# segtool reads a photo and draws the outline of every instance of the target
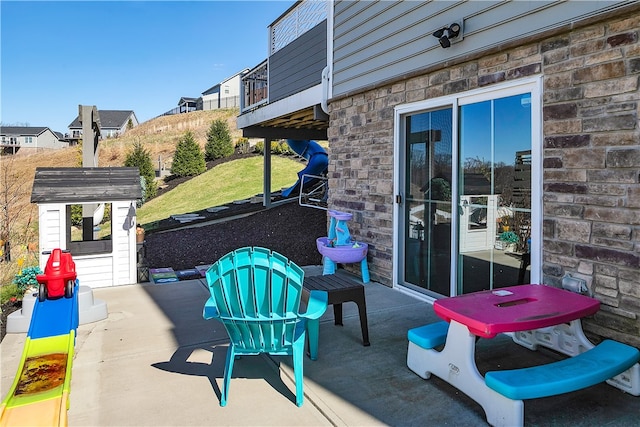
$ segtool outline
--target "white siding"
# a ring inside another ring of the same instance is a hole
[[[41,252],[46,251],[50,251],[56,248],[66,249],[65,242],[65,205],[61,204],[49,204],[47,205],[39,205],[39,248]],[[48,256],[40,255],[40,268],[44,269]]]
[[[114,202],[112,206],[112,221],[113,225],[112,229],[113,237],[113,270],[114,285],[123,285],[136,283],[137,279],[135,244],[135,223],[130,223],[134,226],[128,229],[124,228],[130,205],[128,202]]]
[[[218,91],[204,95],[202,97],[203,110],[210,110],[230,108],[240,108],[240,74],[238,74],[220,83],[218,87]]]
[[[72,256],[76,265],[77,276],[81,284],[93,288],[136,283],[137,279],[136,259],[135,222],[126,220],[131,206],[135,206],[135,201],[120,201],[108,202],[112,204],[112,253]],[[46,204],[39,206],[39,242],[41,251],[50,251],[56,248],[66,249],[66,204]],[[40,254],[40,267],[44,269],[48,259],[48,255]],[[96,201],[97,204],[105,201]]]
[[[73,256],[76,267],[77,277],[81,285],[89,286],[92,288],[106,287],[115,285],[113,278],[113,256],[109,254],[102,254],[98,255]]]

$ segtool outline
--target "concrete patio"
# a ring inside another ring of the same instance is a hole
[[[430,304],[374,282],[365,286],[371,347],[363,347],[356,305],[348,303],[344,305],[344,327],[334,326],[332,309],[328,310],[321,323],[319,360],[305,359],[305,404],[296,408],[290,360],[286,358],[246,357],[236,361],[226,408],[218,406],[227,342],[226,333],[219,322],[202,320],[201,311],[208,294],[204,280],[191,280],[161,285],[145,284],[95,289],[94,296],[108,302],[109,319],[79,326],[73,371],[69,426],[194,426],[205,425],[264,426],[362,426],[379,425],[402,426],[483,426],[487,423],[480,406],[440,379],[422,380],[406,367],[407,329],[438,320]],[[640,400],[604,383],[581,391],[549,398],[525,401],[525,422],[526,426],[639,426]],[[513,368],[544,363],[560,357],[547,350],[533,352],[515,344],[505,335],[492,340],[480,340],[476,346],[479,371]],[[8,334],[1,344],[3,397],[14,379],[26,334]]]

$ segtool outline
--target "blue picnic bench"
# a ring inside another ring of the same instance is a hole
[[[490,371],[485,374],[485,381],[488,387],[511,399],[520,400],[539,398],[562,394],[586,388],[605,381],[627,370],[640,360],[640,351],[634,347],[612,340],[605,340],[591,349],[576,356],[567,358],[556,362],[538,366],[510,370]]]
[[[485,374],[484,380],[487,387],[513,402],[514,408],[523,408],[522,400],[539,398],[552,396],[575,391],[595,385],[608,380],[628,370],[640,361],[640,351],[634,347],[612,340],[605,340],[592,348],[577,355],[559,361],[537,366],[510,370],[490,371]],[[415,345],[423,351],[431,352],[446,343],[447,335],[450,324],[445,321],[441,321],[410,329],[407,334],[410,345]],[[430,372],[425,375],[419,374],[424,378],[429,378]],[[416,357],[415,349],[411,357]]]

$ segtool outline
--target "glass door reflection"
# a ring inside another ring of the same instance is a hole
[[[527,93],[508,97],[488,100],[459,107],[459,135],[458,200],[459,206],[457,284],[457,294],[466,293],[484,289],[498,288],[528,282],[530,257],[528,244],[531,233],[531,95]]]
[[[406,154],[405,199],[403,215],[404,230],[402,234],[404,255],[403,280],[405,285],[418,287],[440,295],[450,295],[451,283],[451,244],[452,238],[451,217],[452,135],[452,108],[439,109],[406,117]]]

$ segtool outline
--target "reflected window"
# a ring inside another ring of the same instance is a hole
[[[478,230],[487,228],[487,213],[488,197],[471,197],[470,200],[469,210],[470,210],[469,216],[468,227],[469,230]]]

